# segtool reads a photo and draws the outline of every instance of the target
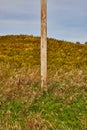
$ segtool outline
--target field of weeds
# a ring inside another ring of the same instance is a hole
[[[47,88],[47,92],[41,90],[40,83],[40,38],[31,36],[23,35],[17,35],[13,36],[7,35],[9,36],[0,36],[0,130],[87,130],[87,44],[76,44],[64,41],[60,41],[53,39],[48,39],[48,73]]]

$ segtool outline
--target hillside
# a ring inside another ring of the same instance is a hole
[[[25,35],[14,35],[10,36],[9,35],[5,36],[1,36],[0,39],[0,62],[6,62],[11,63],[12,61],[14,66],[17,65],[17,67],[22,67],[25,63],[25,65],[34,66],[40,66],[40,38],[38,37],[29,36]],[[60,69],[59,68],[71,69],[74,68],[87,68],[87,44],[76,44],[64,41],[61,41],[53,39],[48,39],[48,68],[51,67]]]
[[[86,130],[87,128],[87,44],[78,44],[70,42],[58,40],[50,38],[47,39],[48,49],[47,48],[48,58],[48,77],[47,82],[48,86],[47,87],[48,89],[47,93],[41,90],[40,85],[40,37],[37,37],[25,35],[8,35],[6,36],[0,36],[0,130]]]

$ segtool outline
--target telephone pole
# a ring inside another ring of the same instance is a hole
[[[41,0],[41,88],[46,89],[47,87],[47,0]]]

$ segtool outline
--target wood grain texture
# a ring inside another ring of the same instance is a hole
[[[46,87],[47,83],[47,0],[41,0],[41,87],[43,87],[41,88]]]

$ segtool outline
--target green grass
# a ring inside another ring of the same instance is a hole
[[[40,38],[31,36],[23,35],[17,35],[13,36],[14,35],[9,36],[0,36],[0,130],[86,130],[87,128],[87,44],[77,44],[69,42],[52,39],[48,39],[48,73],[47,88],[47,92],[41,90],[40,83]]]

